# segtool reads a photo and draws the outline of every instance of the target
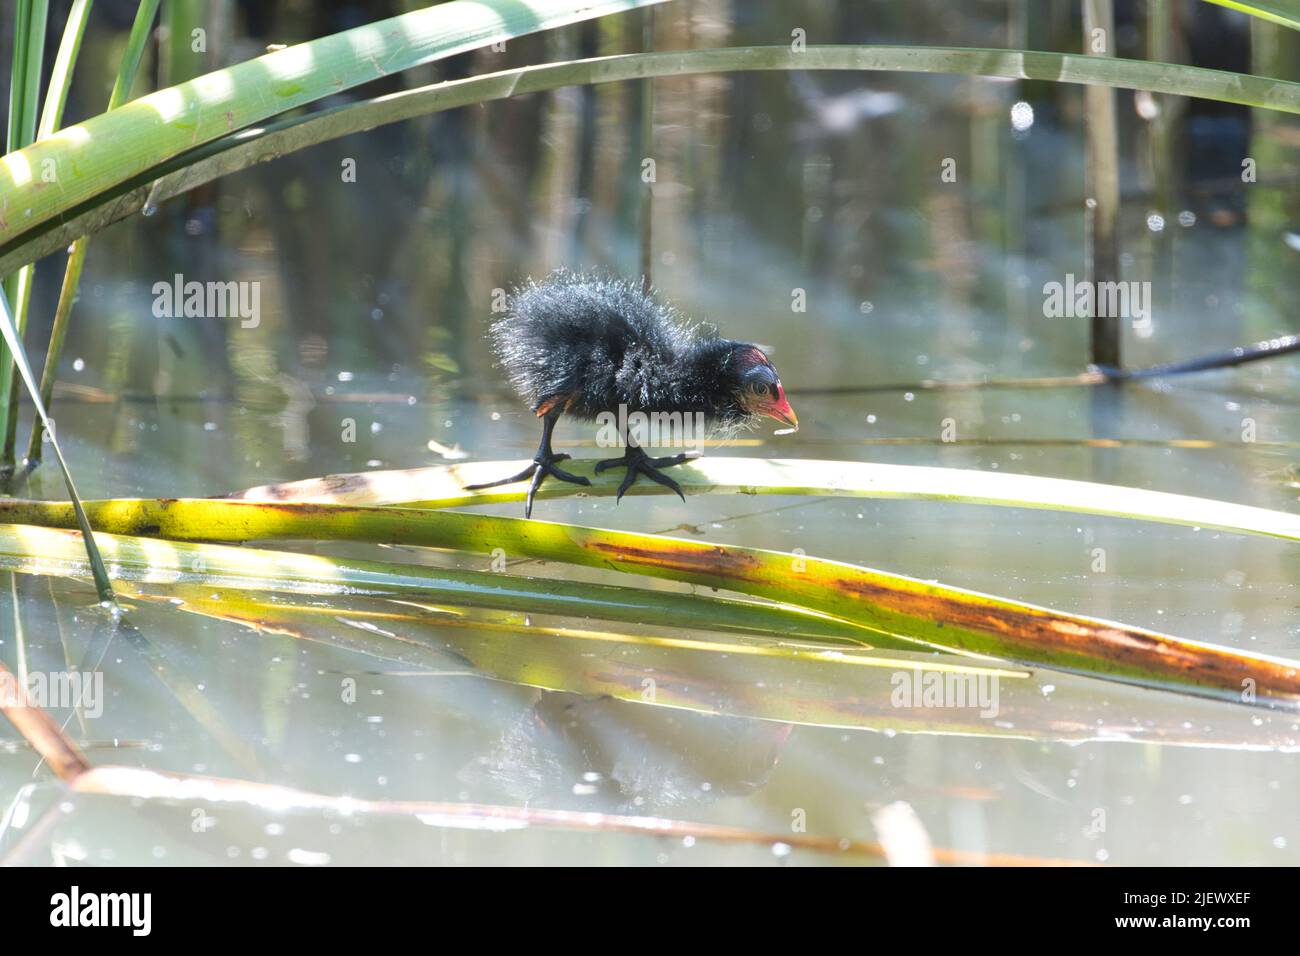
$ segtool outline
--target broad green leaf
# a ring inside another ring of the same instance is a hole
[[[798,606],[884,633],[899,635],[942,649],[989,655],[1020,663],[1037,664],[1111,680],[1260,705],[1300,706],[1300,662],[1235,650],[1095,618],[1069,614],[997,597],[835,561],[752,548],[540,521],[418,509],[284,502],[264,503],[202,499],[124,500],[93,502],[87,509],[98,527],[112,533],[186,540],[243,541],[278,539],[346,540],[489,553],[499,548],[508,556],[549,560],[658,577],[737,592]],[[75,528],[74,510],[65,503],[0,500],[0,521]]]
[[[270,53],[156,92],[65,129],[5,157],[0,166],[0,200],[9,213],[0,223],[0,241],[6,241],[168,158],[261,120],[408,68],[526,34],[655,3],[661,0],[452,0]],[[47,189],[37,173],[51,159],[62,173],[58,190]]]
[[[800,639],[919,650],[917,643],[869,631],[793,607],[591,583],[527,577],[493,571],[460,570],[299,554],[288,552],[96,534],[96,538],[117,580],[141,583],[203,583],[208,586],[240,590],[273,589],[288,593],[337,596],[362,595],[446,603],[455,606],[512,610],[633,623],[661,622],[677,627],[765,635],[774,640]],[[40,527],[0,524],[0,566],[24,573],[77,576],[85,571],[80,535]]]

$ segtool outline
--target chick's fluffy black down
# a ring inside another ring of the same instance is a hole
[[[629,412],[702,412],[719,423],[728,424],[742,416],[727,386],[727,366],[738,344],[720,337],[711,326],[689,326],[671,307],[642,292],[639,286],[627,281],[586,274],[559,271],[541,283],[533,282],[513,292],[508,314],[492,326],[491,336],[499,362],[520,395],[533,410],[552,402],[567,414],[587,419],[625,404]]]

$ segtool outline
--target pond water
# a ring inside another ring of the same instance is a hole
[[[653,146],[640,142],[638,85],[564,90],[432,116],[322,145],[231,177],[111,228],[93,242],[53,412],[84,498],[204,496],[321,474],[531,456],[538,423],[506,389],[483,338],[496,290],[563,265],[637,274],[642,157],[653,156],[653,282],[685,312],[770,348],[802,425],[794,436],[763,427],[707,454],[933,465],[1093,480],[1295,511],[1300,363],[1291,358],[1126,386],[931,388],[926,382],[1075,376],[1088,362],[1087,320],[1045,316],[1043,284],[1085,274],[1082,89],[937,76],[783,72],[656,81]],[[226,591],[199,583],[141,585],[128,597],[130,630],[109,628],[86,581],[0,574],[0,659],[12,670],[102,672],[102,714],[51,708],[94,762],[241,778],[367,801],[418,800],[652,816],[779,834],[873,841],[878,810],[906,801],[937,848],[1123,864],[1300,863],[1298,717],[1022,667],[1000,681],[999,717],[890,706],[901,651],[769,656],[762,637],[443,607],[412,608],[377,599]],[[1287,542],[1117,519],[943,503],[831,498],[705,496],[543,499],[537,518],[794,550],[1264,653],[1300,657],[1300,558]],[[1159,153],[1130,93],[1120,92],[1123,275],[1151,285],[1151,320],[1124,332],[1125,361],[1136,366],[1188,358],[1295,330],[1298,123],[1161,101],[1180,148]],[[13,811],[0,850],[27,863],[826,863],[871,858],[786,844],[459,821],[432,811],[416,817],[65,794],[11,732],[0,738],[0,803]],[[794,26],[839,41],[1066,47],[1067,17],[983,4],[949,20],[932,4],[882,3],[880,17],[759,2],[732,17],[730,5],[700,2],[660,10],[660,48],[786,42]],[[419,70],[366,94],[540,60],[637,49],[640,19],[629,15]],[[153,285],[174,278],[260,283],[259,322],[156,317]],[[226,47],[226,61],[349,25],[283,20]],[[41,266],[29,340],[42,343],[61,277],[61,256]],[[521,562],[506,572],[690,590],[551,563]],[[379,559],[487,570],[490,558],[388,548]],[[562,421],[556,445],[578,457],[599,455],[592,426]],[[374,548],[277,542],[267,547],[376,558]],[[57,472],[43,465],[23,495],[64,498]],[[1268,160],[1252,185],[1236,176],[1242,153]],[[1121,20],[1129,55],[1143,55],[1141,23]],[[72,104],[90,113],[98,89],[88,81]],[[1241,34],[1241,20],[1211,9],[1224,30]]]

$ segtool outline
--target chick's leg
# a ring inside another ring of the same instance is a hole
[[[642,475],[674,491],[685,501],[684,494],[677,482],[661,472],[660,468],[681,464],[697,456],[685,453],[661,458],[651,458],[638,446],[628,443],[624,457],[599,461],[595,467],[595,473],[599,474],[610,468],[621,466],[626,467],[626,474],[618,490],[616,501],[620,501],[623,496],[634,483],[638,474]]]
[[[559,412],[547,413],[543,419],[543,432],[541,442],[532,464],[516,474],[493,482],[465,486],[466,490],[480,490],[532,479],[526,498],[525,509],[525,517],[530,519],[535,495],[543,480],[549,475],[561,480],[588,487],[591,483],[586,477],[578,476],[556,467],[556,463],[571,458],[568,454],[555,454],[551,447],[551,437]]]

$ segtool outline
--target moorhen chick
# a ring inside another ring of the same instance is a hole
[[[702,414],[713,427],[728,432],[767,416],[797,430],[797,419],[785,396],[777,371],[762,350],[754,345],[722,338],[712,326],[693,325],[634,282],[560,270],[541,282],[531,282],[512,293],[506,314],[489,328],[494,351],[516,391],[543,422],[542,440],[532,464],[517,474],[493,482],[467,486],[472,491],[531,479],[524,516],[531,517],[534,495],[546,476],[586,486],[590,481],[555,466],[571,456],[552,452],[551,435],[562,413],[589,421],[624,406],[626,412]],[[688,454],[652,459],[624,433],[625,456],[596,463],[596,473],[621,465],[627,470],[618,492],[619,501],[640,473],[684,496],[678,483],[658,469],[687,461]]]

